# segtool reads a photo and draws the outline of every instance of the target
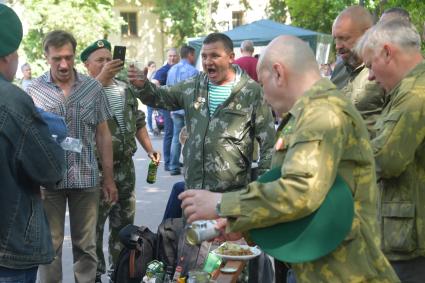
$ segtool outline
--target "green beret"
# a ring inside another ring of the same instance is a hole
[[[111,45],[109,41],[102,39],[104,40],[98,40],[96,41],[85,49],[81,54],[80,57],[81,61],[84,62],[87,60],[90,55],[90,54],[99,49],[104,48],[109,49],[107,50],[111,51]]]
[[[12,53],[18,49],[22,39],[23,33],[22,24],[19,18],[13,10],[4,4],[0,4],[0,57],[6,56]]]

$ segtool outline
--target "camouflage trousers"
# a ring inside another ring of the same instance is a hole
[[[96,252],[98,260],[97,269],[97,274],[102,274],[106,272],[106,265],[103,250],[103,240],[104,226],[107,218],[109,218],[109,240],[108,244],[109,258],[109,265],[108,269],[112,269],[118,259],[119,254],[123,246],[120,241],[118,235],[120,230],[128,224],[133,224],[135,213],[135,173],[134,164],[132,158],[127,158],[114,162],[114,178],[118,191],[118,199],[117,203],[111,206],[101,197],[99,205],[99,211],[96,229]]]

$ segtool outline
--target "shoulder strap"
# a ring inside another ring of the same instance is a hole
[[[135,249],[131,249],[129,253],[129,278],[135,278],[135,265],[136,251]]]

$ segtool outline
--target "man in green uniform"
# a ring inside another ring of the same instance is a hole
[[[335,179],[337,174],[343,178],[352,192],[354,203],[354,217],[351,230],[342,243],[331,253],[312,262],[292,264],[298,282],[318,283],[323,282],[400,282],[379,247],[379,229],[376,221],[378,196],[373,155],[366,128],[358,112],[346,97],[342,95],[329,80],[321,77],[313,52],[306,43],[294,37],[282,36],[272,41],[261,55],[257,71],[264,90],[266,100],[278,114],[287,113],[279,127],[271,167],[281,167],[281,179],[268,183],[251,182],[244,190],[220,194],[199,190],[187,190],[179,196],[183,201],[182,206],[189,223],[201,219],[227,218],[227,232],[238,232],[230,235],[232,240],[242,236],[240,232],[295,220],[311,214],[321,205]]]
[[[379,214],[382,234],[382,249],[403,282],[424,282],[425,278],[425,150],[425,65],[421,52],[421,43],[420,36],[414,27],[407,21],[402,18],[380,22],[363,36],[357,48],[369,70],[369,79],[374,80],[386,90],[385,104],[381,116],[376,123],[377,135],[372,141],[381,193]]]
[[[259,170],[260,174],[269,168],[273,138],[275,133],[273,119],[269,106],[264,102],[261,87],[236,65],[232,65],[234,57],[232,40],[225,35],[220,33],[214,33],[207,36],[204,41],[201,53],[204,72],[170,87],[158,87],[152,83],[138,79],[134,68],[129,69],[129,81],[138,88],[141,99],[145,104],[155,108],[166,108],[170,110],[184,109],[187,126],[188,138],[183,149],[186,188],[203,189],[222,192],[238,190],[246,185],[250,180],[251,166],[255,139],[259,142],[260,150]]]
[[[111,109],[114,115],[113,119],[108,120],[108,125],[112,135],[113,149],[114,179],[118,189],[118,200],[114,205],[101,199],[96,230],[97,242],[96,240],[98,262],[96,282],[101,282],[100,277],[106,270],[103,249],[103,234],[105,221],[109,217],[109,258],[110,270],[114,267],[118,259],[119,254],[122,248],[118,235],[119,231],[128,224],[133,224],[135,213],[135,172],[132,157],[137,149],[135,136],[150,158],[159,164],[160,156],[153,148],[146,128],[145,117],[144,113],[138,109],[137,99],[132,89],[124,82],[113,79],[122,68],[123,63],[120,59],[112,60],[111,45],[107,40],[98,40],[84,50],[81,55],[81,59],[87,68],[89,75],[102,83]]]
[[[369,132],[373,137],[373,127],[377,117],[381,113],[384,97],[384,90],[374,82],[367,80],[368,72],[361,59],[353,51],[355,45],[358,40],[364,33],[368,29],[373,25],[373,19],[370,13],[364,7],[358,6],[351,6],[342,11],[335,20],[332,29],[332,34],[335,40],[335,45],[337,53],[341,60],[335,67],[331,80],[345,95],[347,95],[359,111],[366,122]]]

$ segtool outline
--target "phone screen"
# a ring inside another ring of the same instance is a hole
[[[124,46],[115,46],[114,48],[113,55],[113,59],[119,59],[123,61],[124,63],[125,59],[126,47]]]

